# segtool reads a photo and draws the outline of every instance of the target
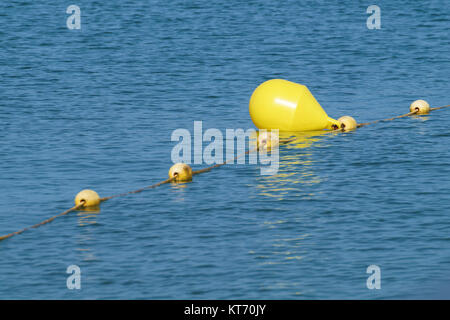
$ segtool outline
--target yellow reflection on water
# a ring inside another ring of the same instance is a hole
[[[280,144],[279,151],[279,168],[277,173],[270,176],[258,175],[256,186],[259,196],[278,200],[282,200],[293,196],[305,199],[318,197],[316,189],[307,186],[320,184],[326,180],[315,170],[318,159],[315,155],[315,147],[330,145],[329,140],[341,132],[321,131],[303,133],[279,133]],[[302,265],[307,252],[304,243],[306,238],[310,237],[310,233],[293,235],[289,237],[277,236],[277,228],[286,228],[286,224],[300,221],[301,217],[291,216],[281,218],[275,214],[261,224],[262,228],[267,229],[267,246],[253,248],[248,252],[254,259],[256,264],[262,268],[276,268],[280,265]],[[280,281],[275,283],[263,284],[265,289],[272,290],[281,290],[291,292],[292,295],[300,295],[304,294],[301,282],[285,281]]]
[[[282,264],[297,263],[304,258],[304,251],[302,248],[303,240],[310,235],[308,234],[304,234],[297,237],[289,239],[276,239],[278,238],[272,239],[272,245],[273,249],[266,248],[262,250],[258,248],[247,252],[254,257],[258,265],[277,265]]]
[[[318,146],[324,143],[324,138],[336,136],[339,132],[323,131],[301,132],[279,132],[280,143],[279,154],[279,168],[276,174],[268,176],[261,175],[257,177],[258,182],[255,188],[259,189],[259,195],[272,198],[279,200],[285,199],[285,196],[300,189],[302,184],[317,184],[323,181],[314,171],[313,166],[315,161],[312,146]],[[304,194],[301,195],[305,198],[314,197],[314,193]]]
[[[94,232],[89,228],[82,228],[77,238],[77,247],[76,249],[80,254],[83,261],[91,261],[98,260],[94,252],[91,248],[91,242],[94,241]],[[84,209],[77,212],[78,224],[81,227],[83,227],[96,224],[98,216],[100,212],[100,207],[90,207]]]
[[[171,181],[170,186],[174,192],[174,197],[173,201],[178,202],[184,202],[188,199],[186,199],[186,194],[187,188],[190,183],[193,183],[190,181],[186,182],[172,182]]]
[[[78,211],[77,215],[78,219],[78,225],[80,226],[84,226],[97,223],[97,217],[100,212],[100,208],[98,207],[90,207],[92,208],[87,208],[81,211]]]
[[[430,119],[430,116],[426,115],[412,115],[411,118],[424,122]]]

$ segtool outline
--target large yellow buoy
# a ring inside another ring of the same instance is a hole
[[[84,207],[95,207],[99,205],[100,203],[100,198],[98,194],[95,191],[86,189],[78,193],[75,198],[75,203],[77,206],[84,202]]]
[[[281,79],[273,79],[263,83],[255,89],[251,97],[249,105],[249,110],[251,118],[256,127],[260,129],[278,129],[281,131],[305,131],[329,129],[333,129],[341,124],[337,120],[330,118],[322,108],[311,93],[306,86]]]
[[[430,111],[430,106],[427,101],[423,100],[415,100],[410,106],[410,112],[418,111],[417,112],[416,114],[420,115],[421,114],[428,114]]]
[[[192,179],[192,170],[190,166],[186,164],[182,163],[177,163],[170,168],[169,173],[169,177],[171,178],[175,178],[174,182],[175,181],[178,182],[182,182],[191,181]]]

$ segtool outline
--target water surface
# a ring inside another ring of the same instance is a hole
[[[6,234],[41,221],[72,206],[74,194],[88,187],[105,196],[139,188],[165,179],[171,163],[171,133],[179,127],[193,131],[193,121],[203,121],[203,129],[254,128],[247,110],[251,93],[261,83],[274,77],[306,84],[330,116],[353,115],[360,123],[406,113],[411,102],[422,97],[435,106],[450,104],[448,75],[450,71],[449,2],[377,1],[381,9],[381,30],[370,30],[366,28],[367,4],[357,2],[293,1],[105,1],[76,1],[82,12],[81,30],[67,30],[65,10],[71,2],[7,1],[0,4],[0,234]],[[230,165],[195,177],[194,182],[181,185],[167,185],[132,196],[114,199],[102,204],[100,213],[75,212],[0,243],[0,299],[328,299],[332,298],[377,299],[423,297],[449,297],[450,254],[449,247],[450,110],[443,109],[426,116],[406,118],[365,127],[354,132],[335,135],[297,136],[295,142],[280,147],[280,171],[274,176],[260,176],[259,165]],[[381,267],[382,287],[379,291],[366,289],[366,268],[373,263]],[[75,263],[82,271],[82,290],[68,290],[66,268]]]

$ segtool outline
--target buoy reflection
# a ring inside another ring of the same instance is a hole
[[[78,224],[79,226],[83,226],[95,224],[97,223],[97,217],[100,212],[100,208],[98,207],[89,207],[82,210],[78,211],[77,215],[78,219]]]
[[[314,197],[314,193],[305,192],[301,186],[321,183],[323,179],[313,171],[315,161],[312,146],[319,146],[325,139],[336,136],[338,132],[323,131],[317,131],[298,133],[280,133],[279,168],[276,174],[269,176],[258,176],[258,182],[256,186],[259,190],[258,194],[267,197],[282,200],[288,196],[300,196],[304,198],[309,198]]]

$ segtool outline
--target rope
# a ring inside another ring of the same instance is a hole
[[[379,122],[390,121],[401,118],[409,116],[416,114],[419,110],[418,109],[412,112],[394,117],[385,119],[377,120],[371,122],[361,123],[356,126],[359,128],[368,125],[377,123]]]
[[[43,221],[30,227],[28,227],[18,231],[0,237],[0,241],[11,237],[15,235],[20,234],[27,230],[31,228],[37,228],[42,225],[46,224],[52,221],[56,218],[67,214],[71,212],[79,209],[83,207],[85,203],[85,201],[81,201],[83,202],[61,213]]]
[[[0,241],[4,240],[13,236],[23,233],[23,232],[32,228],[37,228],[52,221],[56,218],[61,216],[66,215],[71,212],[80,209],[85,206],[85,201],[83,201],[79,204],[61,213],[43,221],[30,227],[25,228],[21,230],[8,234],[4,236],[0,236]],[[99,200],[102,202],[115,198],[138,193],[150,189],[175,181],[176,177],[173,177],[143,188],[102,198]],[[200,174],[222,166],[227,164],[232,161],[233,162],[239,158],[259,149],[256,147],[241,154],[232,159],[225,161],[225,162],[192,172],[192,175]],[[417,113],[420,109],[416,109],[415,111],[394,117],[375,121],[357,124],[357,128],[376,123],[380,122],[389,121],[413,115]],[[430,111],[432,111],[450,107],[450,105],[445,105],[445,106],[430,108]],[[344,128],[336,128],[335,130],[331,130],[331,132],[340,131],[344,131]],[[285,143],[291,142],[292,140],[288,141],[285,141]]]
[[[358,128],[368,125],[377,123],[379,122],[390,121],[401,118],[413,115],[417,113],[418,113],[419,109],[417,107],[416,110],[405,114],[390,118],[378,120],[370,122],[362,123],[358,124],[357,127]],[[450,107],[450,105],[445,105],[445,106],[430,108],[430,112],[431,111],[437,110],[445,108]]]
[[[450,107],[450,105],[447,105],[439,107],[430,108],[431,111],[437,110],[445,108]]]
[[[239,158],[243,156],[248,154],[253,151],[255,151],[259,148],[256,147],[256,148],[249,150],[237,156],[233,159],[228,160],[220,164],[216,164],[212,166],[200,170],[194,171],[193,170],[192,175],[196,175],[202,173],[207,172],[215,168],[225,165],[230,162],[232,161],[233,162]]]
[[[80,209],[84,207],[85,201],[83,201],[79,204],[59,214],[52,217],[32,226],[23,229],[0,237],[0,241],[4,240],[13,236],[20,234],[29,229],[33,228],[37,228],[52,221],[56,218],[67,214],[73,211]],[[107,197],[100,198],[100,202],[102,202],[115,198],[137,193],[163,185],[171,182],[176,180],[176,176],[146,187],[131,191],[114,195]],[[194,170],[192,174],[194,175],[209,171],[213,169],[224,165],[232,161],[233,162],[242,156],[248,154],[253,151],[257,150],[257,148],[253,149],[249,150],[244,153],[222,163],[211,166],[200,170],[195,171]]]
[[[118,197],[125,196],[130,194],[134,194],[142,192],[142,191],[150,189],[155,188],[161,185],[166,184],[175,180],[176,178],[177,177],[173,177],[171,178],[170,178],[152,185],[142,188],[132,191],[114,195],[108,197],[100,198],[101,203],[102,202]]]

